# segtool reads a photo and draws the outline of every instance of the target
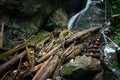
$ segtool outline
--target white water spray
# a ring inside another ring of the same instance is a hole
[[[91,0],[87,0],[87,2],[86,6],[83,10],[79,12],[75,15],[71,17],[68,23],[68,30],[71,30],[76,19],[79,17],[80,20],[81,17],[89,7],[92,2]]]

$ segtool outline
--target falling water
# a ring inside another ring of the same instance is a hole
[[[92,1],[91,0],[87,0],[87,3],[85,8],[81,11],[76,14],[77,15],[72,16],[68,23],[68,30],[71,30],[75,21],[77,18],[82,16],[89,7]]]
[[[102,3],[102,0],[87,0],[87,2],[85,8],[81,11],[79,12],[75,15],[71,17],[68,23],[68,30],[75,29],[73,30],[78,31],[89,28],[90,27],[97,26],[102,27],[102,26],[104,22],[103,19],[104,21],[104,9],[101,8],[97,5]]]

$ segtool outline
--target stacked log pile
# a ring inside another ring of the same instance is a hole
[[[41,40],[38,39],[38,40],[31,39],[26,41],[22,44],[19,45],[12,49],[6,50],[0,53],[0,76],[1,80],[7,79],[11,80],[15,79],[17,80],[21,79],[26,80],[24,79],[41,80],[61,80],[61,76],[60,78],[59,75],[61,68],[62,64],[66,63],[70,60],[74,58],[79,55],[83,55],[81,53],[86,46],[89,42],[89,39],[99,32],[100,27],[94,27],[92,28],[78,32],[76,32],[65,30],[58,30],[51,32],[51,34],[43,39]],[[2,48],[1,49],[2,51]]]

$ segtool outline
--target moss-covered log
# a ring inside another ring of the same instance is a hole
[[[0,61],[7,61],[7,58],[11,55],[12,55],[20,50],[24,49],[26,46],[35,46],[34,42],[29,42],[25,43],[21,45],[9,50],[5,52],[0,54]]]

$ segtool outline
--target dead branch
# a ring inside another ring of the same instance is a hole
[[[12,58],[12,59],[1,65],[0,66],[0,73],[1,73],[5,71],[10,67],[11,67],[11,65],[15,64],[20,58],[25,56],[26,54],[26,50],[24,51],[20,54]]]
[[[49,63],[50,61],[53,57],[52,55],[41,67],[38,71],[36,75],[34,76],[32,80],[38,80],[38,79],[41,75]]]
[[[1,48],[3,44],[3,40],[4,28],[4,22],[2,22],[2,24],[0,34],[0,46]]]
[[[14,48],[9,50],[6,52],[0,54],[0,61],[6,61],[6,58],[15,53],[15,52],[19,52],[18,51],[23,49],[27,46],[34,46],[34,43],[32,42],[27,42],[25,43],[20,45]]]
[[[79,33],[74,34],[72,38],[68,39],[65,43],[66,44],[68,44],[72,42],[78,40],[76,39],[80,39],[80,38],[88,33],[94,32],[99,30],[101,28],[99,27],[92,27],[92,28],[78,32]]]
[[[21,77],[25,77],[29,75],[33,72],[38,71],[36,70],[40,69],[40,67],[44,64],[39,63],[41,64],[39,64],[35,66],[29,70],[27,70],[19,74],[18,73],[17,79],[20,79]]]
[[[58,46],[54,48],[45,55],[41,57],[38,61],[40,63],[44,61],[52,55],[54,55],[56,50],[58,50],[61,46],[62,45],[58,45]]]
[[[39,76],[39,80],[47,80],[45,79],[50,78],[57,66],[60,61],[60,60],[59,56],[56,56],[56,59],[50,61],[48,66],[46,68],[43,74]]]

